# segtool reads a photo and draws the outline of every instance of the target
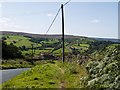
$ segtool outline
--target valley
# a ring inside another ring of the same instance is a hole
[[[3,58],[1,66],[1,69],[5,69],[26,68],[31,68],[30,70],[26,71],[11,79],[2,84],[3,88],[3,89],[16,87],[17,88],[70,88],[95,88],[93,89],[104,88],[102,89],[109,88],[116,89],[120,88],[120,70],[119,72],[120,66],[120,42],[112,42],[112,41],[108,39],[98,40],[94,38],[79,36],[66,35],[65,38],[65,61],[66,62],[62,63],[62,49],[61,36],[59,35],[49,35],[47,36],[35,34],[31,34],[15,32],[3,32],[1,36],[2,38],[2,46]]]

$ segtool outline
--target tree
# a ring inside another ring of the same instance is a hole
[[[21,51],[18,49],[19,48],[13,45],[14,44],[7,45],[5,41],[3,39],[2,41],[2,58],[4,59],[8,59],[19,58],[23,58]]]

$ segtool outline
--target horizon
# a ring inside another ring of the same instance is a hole
[[[2,34],[2,32],[6,32],[19,33],[23,33],[36,35],[46,35],[44,36],[51,35],[62,35],[60,34],[45,34],[47,35],[43,34],[31,33],[27,32],[23,32],[11,31],[0,31],[0,34]],[[68,35],[69,36],[73,36],[84,37],[91,38],[95,38],[108,39],[116,39],[117,41],[117,38],[108,38],[98,37],[94,37],[82,36],[69,34],[65,34],[65,36]]]
[[[118,3],[116,2],[71,2],[64,8],[65,22],[65,34],[67,35],[82,36],[89,37],[108,38],[113,38],[118,39],[118,21],[117,23],[118,17]],[[55,15],[60,6],[61,3],[59,2],[15,2],[4,2],[0,7],[1,9],[2,7],[2,12],[3,16],[0,20],[0,24],[2,23],[3,25],[1,30],[4,31],[10,31],[21,32],[37,34],[45,34]],[[61,34],[61,12],[60,12],[55,22],[48,33],[49,34]]]

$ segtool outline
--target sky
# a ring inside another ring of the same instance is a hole
[[[74,35],[91,37],[108,38],[118,38],[118,3],[116,2],[70,2],[64,7],[65,27],[65,34],[70,35]],[[55,16],[57,12],[60,7],[61,3],[59,2],[5,2],[1,4],[0,3],[0,7],[2,10],[2,17],[0,17],[0,24],[2,24],[2,28],[1,31],[10,31],[23,32],[39,34],[45,34],[47,30]],[[61,11],[58,16],[50,30],[47,34],[61,34]]]

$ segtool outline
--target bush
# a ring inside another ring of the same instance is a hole
[[[120,56],[120,51],[118,51],[116,46],[114,45],[109,45],[111,46],[107,46],[104,51],[100,52],[97,52],[94,58],[95,58],[99,59],[95,61],[91,61],[87,63],[86,68],[89,74],[89,78],[85,81],[88,82],[86,85],[88,88],[108,88],[119,89],[120,87],[120,58],[119,60]]]

